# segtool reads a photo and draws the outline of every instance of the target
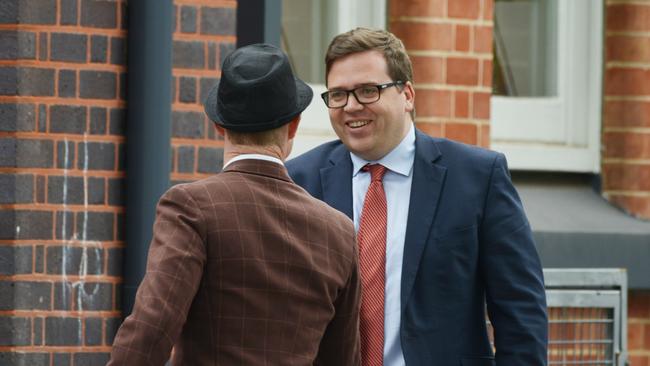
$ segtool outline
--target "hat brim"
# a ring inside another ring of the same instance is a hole
[[[305,110],[312,100],[313,96],[313,92],[311,88],[301,80],[294,77],[296,87],[297,97],[296,105],[293,111],[285,115],[270,120],[254,123],[238,121],[231,121],[224,117],[218,102],[218,92],[220,80],[212,87],[204,103],[204,110],[208,117],[216,124],[226,129],[241,132],[259,132],[273,129],[281,126],[289,122]]]

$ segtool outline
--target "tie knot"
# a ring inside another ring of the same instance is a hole
[[[380,164],[367,164],[361,169],[366,172],[370,172],[371,176],[371,181],[381,181],[387,169],[387,168]]]

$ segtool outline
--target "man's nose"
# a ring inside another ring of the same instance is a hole
[[[343,109],[347,112],[357,111],[363,109],[364,105],[358,102],[358,101],[353,93],[348,94],[348,100],[346,105]]]

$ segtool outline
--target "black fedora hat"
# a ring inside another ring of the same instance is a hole
[[[289,122],[306,108],[312,100],[313,94],[312,89],[301,80],[294,76],[286,54],[277,47],[267,44],[254,44],[237,49],[225,58],[222,67],[221,79],[209,92],[204,104],[205,112],[212,121],[225,129],[240,132],[259,132],[279,127]]]

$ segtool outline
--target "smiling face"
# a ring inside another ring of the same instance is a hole
[[[394,149],[401,141],[409,130],[412,120],[410,114],[414,106],[414,91],[410,82],[406,82],[404,86],[396,86],[387,88],[381,91],[380,100],[370,104],[359,104],[353,95],[349,96],[347,105],[343,108],[329,109],[330,120],[335,132],[348,149],[357,156],[369,161],[378,160]],[[387,62],[381,52],[373,50],[349,54],[335,61],[332,65],[327,76],[327,85],[329,90],[350,90],[365,85],[385,84],[393,81],[388,74]]]

